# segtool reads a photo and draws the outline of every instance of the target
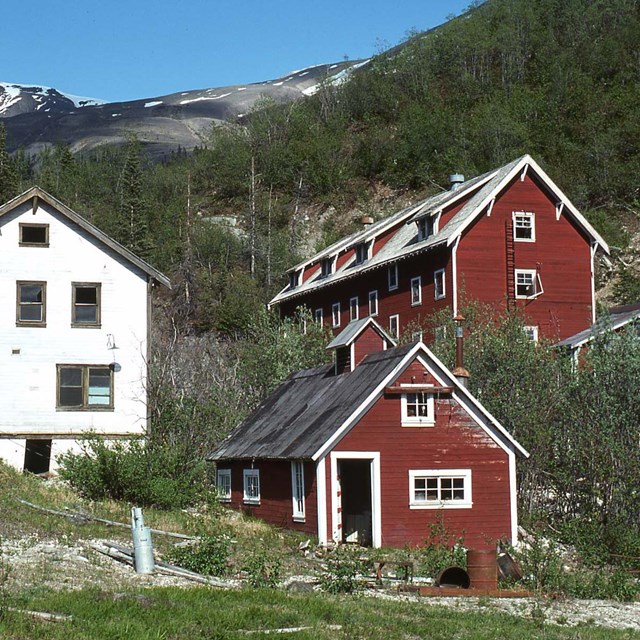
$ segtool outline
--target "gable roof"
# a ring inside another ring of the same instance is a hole
[[[555,197],[557,205],[572,218],[590,240],[609,253],[609,247],[604,240],[543,170],[528,154],[523,156],[501,167],[464,182],[456,190],[446,191],[421,201],[337,242],[305,261],[292,268],[288,272],[300,271],[317,262],[317,270],[295,288],[285,287],[270,301],[271,305],[299,297],[309,292],[398,261],[421,252],[453,245],[471,224],[491,206],[493,201],[514,177],[528,171],[533,171],[545,189]],[[322,259],[338,254],[360,243],[373,241],[394,226],[398,227],[397,231],[374,256],[360,264],[356,264],[354,255],[332,274],[322,276],[320,263]],[[435,234],[423,240],[418,239],[417,228],[412,223],[423,217],[437,214],[465,199],[468,199],[458,212]]]
[[[455,398],[495,440],[501,447],[527,457],[528,453],[456,379],[446,367],[420,342],[370,354],[351,372],[334,376],[332,364],[297,372],[281,385],[208,456],[207,460],[244,459],[319,459],[353,427],[370,407],[382,396],[385,387],[406,369],[418,356],[443,384],[454,388]]]
[[[603,321],[598,321],[590,327],[563,340],[554,345],[554,347],[568,347],[573,350],[578,348],[589,342],[599,335],[609,331],[616,331],[626,325],[640,319],[640,303],[635,303],[637,304],[614,307],[609,310],[608,315]]]
[[[355,340],[368,326],[372,326],[377,333],[391,346],[395,346],[396,342],[381,326],[381,325],[370,316],[352,321],[327,345],[326,349],[333,349],[341,347],[345,347],[351,345]]]
[[[0,207],[0,218],[1,218],[25,203],[34,199],[41,200],[88,233],[101,243],[116,252],[126,260],[140,269],[150,277],[167,287],[171,288],[170,280],[163,274],[81,216],[51,195],[39,187],[34,186],[6,203]]]

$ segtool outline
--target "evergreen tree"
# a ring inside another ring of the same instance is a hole
[[[6,150],[6,130],[4,124],[0,123],[0,203],[4,203],[16,195],[18,190],[17,177],[13,164]]]

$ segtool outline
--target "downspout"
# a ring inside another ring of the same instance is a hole
[[[454,319],[458,314],[458,284],[457,261],[457,250],[461,236],[458,236],[455,241],[452,248],[452,312]]]
[[[597,241],[594,241],[591,246],[590,252],[591,270],[591,302],[592,316],[591,323],[595,325],[596,319],[595,289],[595,256],[599,245]]]

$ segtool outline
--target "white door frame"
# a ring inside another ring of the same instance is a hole
[[[330,453],[331,473],[331,505],[332,521],[331,525],[333,541],[337,543],[342,540],[341,503],[341,488],[338,473],[338,461],[345,459],[371,460],[371,491],[372,513],[372,547],[381,547],[381,485],[380,462],[380,452],[346,451],[335,451]]]

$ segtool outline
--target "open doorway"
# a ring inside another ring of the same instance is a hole
[[[364,459],[340,459],[338,463],[338,472],[341,495],[342,542],[355,542],[363,546],[371,546],[373,541],[372,500],[372,460]]]
[[[51,453],[52,441],[49,439],[26,439],[24,466],[23,471],[36,474],[47,473],[50,469]]]

